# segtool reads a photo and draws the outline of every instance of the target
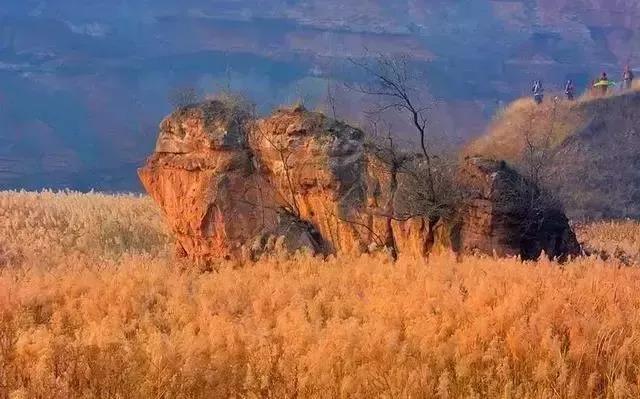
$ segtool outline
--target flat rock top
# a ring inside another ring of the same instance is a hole
[[[179,108],[161,122],[160,131],[155,151],[159,153],[187,153],[208,150],[224,150],[241,148],[246,140],[246,124],[252,119],[248,111],[237,105],[227,103],[217,100],[212,100],[197,104]]]

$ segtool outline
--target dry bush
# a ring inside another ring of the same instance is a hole
[[[4,193],[0,209],[10,209],[16,228],[11,243],[23,236],[22,250],[48,248],[55,263],[42,268],[36,259],[23,258],[0,270],[0,398],[423,398],[554,398],[623,398],[640,396],[640,363],[639,268],[622,268],[616,260],[580,259],[563,266],[547,261],[525,264],[514,259],[431,257],[429,261],[406,258],[393,263],[385,255],[318,259],[304,257],[268,258],[242,269],[223,265],[218,272],[206,274],[179,270],[163,253],[167,243],[157,214],[147,198],[15,193]],[[127,246],[113,246],[108,240],[74,241],[61,247],[64,236],[79,237],[78,231],[92,233],[111,223],[123,223],[134,231],[157,231],[154,243],[140,239]],[[78,252],[94,249],[103,259],[66,256],[75,252],[72,245],[80,245]],[[15,215],[53,215],[55,208],[58,216],[31,216],[28,223],[15,222]],[[80,219],[61,228],[60,213]],[[129,256],[115,256],[118,247]]]
[[[196,104],[201,101],[201,96],[197,89],[193,87],[187,86],[182,86],[180,87],[176,87],[171,90],[168,95],[168,100],[171,106],[175,108],[181,108],[189,106]]]

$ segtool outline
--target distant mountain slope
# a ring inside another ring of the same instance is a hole
[[[118,190],[139,188],[134,171],[153,144],[157,122],[170,110],[166,94],[174,87],[194,85],[206,93],[228,87],[248,93],[265,109],[303,97],[313,104],[323,99],[328,78],[339,82],[359,78],[347,65],[346,58],[361,55],[365,46],[372,52],[410,52],[425,74],[425,87],[444,103],[435,128],[456,143],[480,131],[500,102],[512,100],[528,89],[528,82],[537,76],[558,84],[568,76],[584,84],[591,74],[605,68],[613,71],[625,63],[638,61],[639,3],[631,0],[505,0],[400,0],[396,1],[368,0],[339,1],[333,0],[109,0],[3,0],[0,14],[0,188],[74,187]],[[342,115],[357,122],[361,117],[361,98],[345,98],[341,105]]]
[[[531,168],[537,162],[543,163],[541,176],[559,195],[571,217],[578,219],[617,218],[640,218],[640,91],[633,91],[628,93],[604,98],[588,99],[572,103],[563,102],[555,106],[551,100],[539,107],[529,100],[520,100],[506,109],[502,116],[492,123],[486,136],[479,138],[467,150],[467,154],[482,154],[505,159],[518,165],[523,169]]]

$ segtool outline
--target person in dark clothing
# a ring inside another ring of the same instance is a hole
[[[630,65],[626,65],[623,74],[624,89],[627,90],[631,89],[632,87],[634,76],[633,72],[629,66]]]
[[[532,88],[533,97],[536,104],[540,104],[543,102],[544,94],[544,89],[540,80],[536,80]]]
[[[565,93],[567,100],[572,101],[574,100],[575,96],[575,87],[572,80],[568,80],[565,86]]]

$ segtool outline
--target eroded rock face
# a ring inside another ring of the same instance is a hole
[[[462,217],[459,242],[460,250],[465,253],[481,252],[501,256],[519,256],[525,259],[536,259],[543,251],[552,258],[562,258],[580,253],[580,248],[575,235],[559,205],[503,162],[478,158],[471,158],[466,160],[461,170],[460,177],[467,194],[461,213]]]
[[[459,223],[428,220],[411,211],[409,191],[413,185],[400,171],[391,172],[383,157],[374,156],[367,148],[361,130],[301,108],[279,110],[270,117],[255,122],[241,110],[216,101],[178,110],[162,122],[155,152],[138,174],[150,195],[159,203],[176,235],[179,245],[186,255],[195,259],[252,258],[275,249],[294,251],[304,249],[315,254],[362,252],[387,246],[395,254],[425,256],[435,248],[446,248],[462,252],[480,251],[489,254],[533,256],[541,249],[552,255],[564,255],[573,236],[564,215],[545,213],[544,224],[532,237],[530,228],[524,228],[520,216],[523,211],[519,205],[500,202],[507,179],[519,177],[512,170],[476,161],[467,163],[463,170],[463,184],[472,188],[473,196],[465,203]],[[420,168],[421,159],[415,156],[409,160]]]
[[[161,206],[180,244],[188,255],[203,258],[211,257],[220,258],[236,256],[248,237],[261,233],[263,216],[254,205],[259,201],[259,192],[249,183],[254,175],[251,153],[244,142],[244,126],[248,118],[244,115],[235,115],[220,102],[210,102],[199,106],[189,107],[178,111],[162,122],[155,152],[148,160],[145,166],[139,170],[139,176],[146,190]],[[276,215],[268,215],[268,222],[275,226]]]
[[[309,112],[301,108],[290,110],[279,110],[271,117],[257,122],[250,133],[250,141],[259,169],[259,173],[265,181],[264,188],[271,191],[271,201],[290,209],[302,219],[314,225],[325,240],[328,250],[332,252],[339,251],[361,250],[368,240],[363,238],[361,229],[348,221],[359,220],[366,204],[365,155],[363,144],[363,134],[360,130],[328,118],[321,114]]]

